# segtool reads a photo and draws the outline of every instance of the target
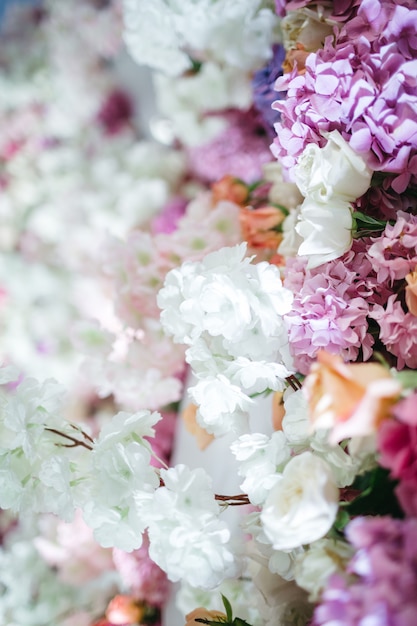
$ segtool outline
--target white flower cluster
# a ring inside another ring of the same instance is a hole
[[[147,524],[143,510],[149,503],[153,493],[159,485],[159,478],[154,468],[150,465],[151,457],[151,445],[143,438],[155,435],[153,427],[161,418],[158,412],[140,411],[132,415],[122,412],[118,413],[107,425],[103,427],[91,453],[91,469],[87,483],[86,490],[88,497],[83,507],[85,521],[94,531],[95,537],[103,547],[115,546],[127,552],[140,547],[142,543],[142,536]]]
[[[17,511],[39,511],[57,513],[64,519],[69,521],[73,517],[77,496],[77,487],[80,476],[79,456],[72,454],[70,459],[67,448],[62,446],[71,442],[80,432],[61,419],[58,414],[62,411],[63,395],[63,388],[51,379],[40,384],[30,377],[21,383],[13,395],[2,393],[0,397],[0,412],[1,416],[0,429],[0,507]],[[1,381],[3,385],[14,380],[15,372],[7,368],[2,370]],[[60,439],[54,432],[58,430],[65,434]]]
[[[313,268],[339,257],[349,250],[352,242],[352,203],[365,193],[369,187],[373,172],[367,166],[363,158],[355,152],[337,130],[326,134],[328,142],[323,149],[314,144],[308,144],[295,166],[295,180],[305,199],[299,210],[295,230],[301,239],[297,255],[308,257],[308,268]],[[283,252],[286,248],[292,248],[284,236],[284,246],[279,250]]]
[[[150,556],[168,575],[171,581],[183,580],[193,586],[209,589],[218,585],[226,577],[235,577],[238,573],[238,566],[230,545],[231,533],[226,524],[218,519],[220,508],[216,502],[211,487],[211,480],[206,472],[201,468],[191,470],[182,464],[168,470],[161,470],[161,476],[165,486],[158,489],[153,500],[148,531],[150,540]]]
[[[228,66],[224,67],[212,62],[205,62],[197,73],[183,76],[169,76],[162,72],[155,75],[154,80],[158,109],[161,115],[169,119],[175,136],[188,146],[194,146],[207,142],[227,127],[227,120],[221,116],[212,114],[231,108],[246,110],[251,106],[251,93],[250,75],[245,70]]]
[[[210,60],[251,71],[256,69],[271,56],[271,45],[276,39],[277,20],[271,0],[237,0],[232,3],[228,0],[156,0],[124,0],[125,40],[129,50],[135,60],[140,64],[144,64],[172,75],[178,75],[192,67],[191,58],[202,60]]]
[[[56,417],[61,409],[62,390],[53,380],[42,384],[27,378],[14,393],[4,392],[1,398],[0,507],[16,511],[51,512],[68,521],[73,520],[75,508],[81,508],[86,523],[93,529],[95,538],[102,547],[116,547],[127,552],[141,547],[144,530],[149,532],[151,558],[166,571],[172,581],[183,579],[195,586],[212,589],[225,578],[238,575],[239,566],[230,544],[231,533],[226,523],[218,519],[221,510],[211,488],[211,480],[203,469],[191,470],[182,465],[166,470],[158,470],[151,465],[152,448],[147,438],[155,436],[154,425],[162,418],[159,413],[145,410],[132,414],[120,412],[105,425],[95,441],[78,428]],[[9,384],[16,374],[14,368],[0,368],[0,383]]]
[[[252,401],[249,395],[263,392],[269,389],[284,389],[284,380],[290,373],[287,368],[291,365],[288,353],[288,338],[282,316],[291,309],[292,293],[283,287],[277,268],[265,262],[253,264],[250,258],[245,258],[246,243],[230,248],[224,248],[205,257],[203,261],[196,263],[187,262],[168,273],[164,286],[158,296],[158,304],[162,310],[161,321],[166,332],[174,336],[174,340],[189,345],[186,358],[198,380],[196,386],[190,389],[190,394],[199,406],[197,418],[201,426],[217,437],[233,430],[239,431],[245,428],[247,413]]]

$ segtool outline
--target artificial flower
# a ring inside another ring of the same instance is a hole
[[[378,363],[360,364],[345,364],[340,357],[321,352],[318,356],[318,362],[312,365],[311,370],[304,383],[303,387],[309,404],[312,428],[326,428],[331,430],[329,437],[330,443],[336,443],[348,437],[366,436],[375,433],[383,420],[389,416],[393,406],[398,399],[402,390],[400,382],[394,379],[388,370]]]
[[[338,490],[334,482],[330,468],[327,463],[308,451],[293,458],[288,462],[274,487],[270,491],[265,501],[261,514],[261,519],[264,532],[274,549],[288,551],[324,537],[334,523],[338,506]]]

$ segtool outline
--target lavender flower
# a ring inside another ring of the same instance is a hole
[[[316,609],[313,622],[315,626],[357,626],[364,624],[377,624],[381,626],[413,626],[417,612],[417,519],[399,520],[386,517],[375,518],[358,518],[351,522],[347,528],[347,538],[357,551],[350,563],[348,570],[354,577],[353,582],[339,576],[333,577],[323,595],[322,603]]]
[[[266,66],[256,72],[253,77],[252,83],[254,106],[259,112],[265,129],[270,137],[274,138],[274,124],[278,122],[280,118],[280,114],[276,109],[272,109],[272,103],[277,99],[277,92],[273,89],[278,76],[282,76],[283,72],[282,64],[285,57],[285,48],[281,45],[273,45],[273,57]]]

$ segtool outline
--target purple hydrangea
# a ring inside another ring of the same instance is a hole
[[[348,566],[349,579],[338,576],[332,577],[323,595],[321,604],[316,608],[313,622],[315,626],[365,626],[365,624],[381,626],[414,626],[416,622],[417,608],[417,520],[413,518],[406,520],[399,520],[386,517],[358,517],[348,525],[346,533],[349,542],[358,550]]]
[[[328,36],[323,49],[306,57],[306,72],[300,75],[294,71],[277,80],[276,89],[287,91],[287,99],[276,101],[273,106],[281,113],[281,120],[275,127],[277,135],[272,146],[273,153],[290,171],[308,143],[324,144],[323,132],[338,130],[356,152],[362,155],[372,170],[398,174],[392,180],[392,187],[400,194],[410,182],[417,182],[417,121],[414,113],[417,106],[417,61],[416,57],[417,35],[417,11],[387,0],[360,3],[357,16],[342,29],[336,41]]]
[[[259,113],[267,133],[272,139],[274,136],[274,124],[278,122],[280,116],[277,110],[272,108],[272,104],[277,98],[277,92],[273,89],[277,78],[283,74],[283,70],[282,65],[285,58],[285,48],[281,45],[274,45],[273,50],[273,56],[267,65],[255,73],[252,80],[253,99],[255,107]]]

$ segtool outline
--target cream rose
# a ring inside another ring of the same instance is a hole
[[[338,131],[333,131],[325,135],[328,141],[325,147],[321,148],[315,144],[309,144],[301,155],[295,168],[295,177],[297,185],[304,196],[320,203],[326,203],[335,198],[351,203],[364,194],[369,187],[373,172],[367,166],[363,158],[353,150],[343,138]]]
[[[352,212],[349,202],[334,197],[328,204],[317,202],[311,198],[307,197],[301,207],[295,230],[301,238],[302,242],[298,250],[298,255],[308,257],[308,268],[314,268],[324,263],[340,257],[350,249],[352,241],[352,229],[353,225]]]
[[[338,490],[332,477],[330,468],[327,463],[310,452],[305,452],[297,456],[293,457],[286,466],[278,482],[271,490],[266,500],[261,516],[261,520],[265,534],[271,543],[274,549],[288,551],[322,538],[330,529],[335,519],[338,507]]]

